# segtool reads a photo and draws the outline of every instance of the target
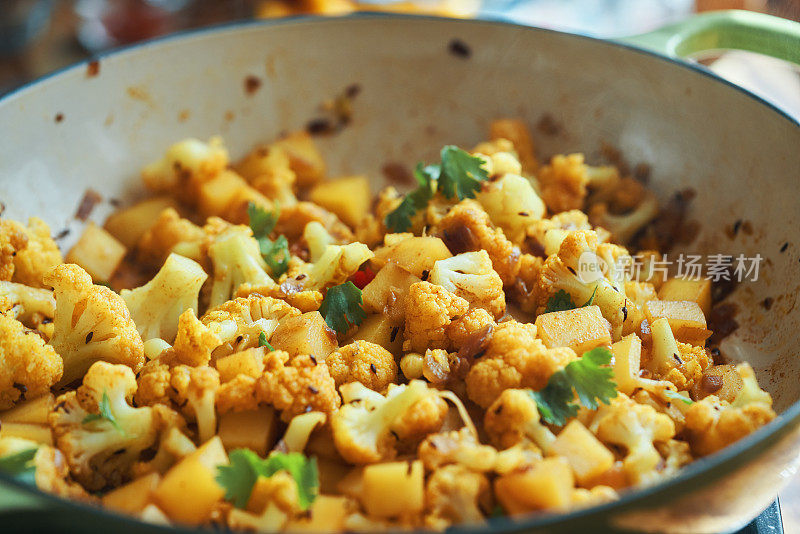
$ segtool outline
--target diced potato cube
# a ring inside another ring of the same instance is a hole
[[[599,346],[611,345],[611,328],[609,323],[604,319],[598,306],[594,305],[575,309],[542,314],[537,317],[535,323],[537,330],[538,336],[548,348],[559,347],[563,346],[572,348],[579,355],[586,351]]]
[[[105,230],[90,222],[86,227],[81,237],[65,257],[65,263],[74,263],[85,269],[95,282],[108,282],[128,251],[125,246]]]
[[[173,520],[189,524],[200,524],[208,519],[216,503],[223,498],[225,491],[216,481],[217,469],[218,465],[227,465],[229,461],[221,440],[215,436],[170,469],[153,492],[154,502]]]
[[[285,319],[276,329],[270,340],[271,345],[277,350],[286,350],[291,356],[304,355],[310,355],[322,360],[338,348],[336,333],[328,327],[319,311],[314,311]]]
[[[362,503],[368,514],[379,517],[395,517],[405,513],[413,514],[422,510],[424,502],[423,496],[424,490],[424,469],[421,461],[417,460],[410,462],[392,462],[367,465],[363,473],[363,492],[361,496]]]
[[[313,140],[307,132],[302,130],[292,133],[277,141],[272,145],[280,148],[284,150],[289,158],[291,169],[296,173],[298,185],[302,187],[311,186],[323,178],[325,174],[325,166],[324,161]]]
[[[402,322],[395,322],[389,317],[381,312],[377,314],[368,314],[348,343],[357,340],[364,340],[382,346],[395,355],[399,355],[402,351],[402,344],[403,340],[402,329]]]
[[[277,417],[275,411],[272,407],[262,407],[256,410],[229,412],[220,415],[218,434],[226,450],[232,450],[240,448],[246,448],[252,450],[261,456],[265,456],[277,440]]]
[[[430,271],[436,261],[448,258],[452,255],[443,241],[436,237],[426,236],[424,237],[411,237],[381,248],[376,251],[373,261],[380,267],[389,262],[395,263],[417,277],[423,278],[424,271]]]
[[[697,303],[700,307],[704,315],[708,316],[711,310],[711,280],[707,279],[693,279],[671,278],[664,283],[658,290],[658,298],[665,301],[692,301]]]
[[[113,510],[129,514],[135,514],[142,511],[150,502],[153,490],[157,487],[160,481],[161,477],[158,473],[151,473],[132,481],[105,494],[101,499],[104,506]]]
[[[363,288],[362,293],[364,311],[376,313],[384,313],[394,321],[401,322],[405,319],[406,296],[411,285],[422,280],[394,263],[387,263],[383,268],[379,270],[374,279]]]
[[[41,424],[48,425],[48,416],[53,410],[55,399],[51,392],[44,395],[27,401],[18,405],[11,409],[4,412],[0,412],[0,424],[16,423]]]
[[[247,183],[241,176],[230,170],[225,170],[210,180],[205,182],[200,186],[199,197],[199,210],[202,215],[206,216],[223,216],[232,202],[236,194],[243,188],[249,187]]]
[[[227,382],[241,374],[256,378],[260,376],[264,370],[264,358],[267,352],[266,346],[265,347],[252,348],[226,356],[217,359],[215,364],[216,368],[220,375],[221,382]]]
[[[341,496],[319,495],[311,506],[310,510],[309,518],[291,521],[286,527],[286,531],[293,532],[338,532],[344,530],[344,521],[348,514],[348,498]]]
[[[655,300],[646,302],[643,310],[648,321],[652,325],[654,321],[660,318],[666,318],[675,336],[676,340],[694,345],[703,345],[706,339],[712,334],[706,327],[706,319],[698,303],[692,301],[675,301]]]
[[[572,469],[579,484],[586,483],[611,468],[614,462],[614,456],[579,420],[573,420],[558,434],[551,447],[552,453],[566,458]]]
[[[533,465],[531,469],[509,473],[496,479],[494,485],[496,496],[505,511],[511,515],[517,515],[539,510],[551,509],[560,510],[567,509],[571,503],[571,497],[574,486],[574,480],[572,470],[566,459],[559,457],[553,457],[544,459]]]
[[[45,425],[22,423],[9,423],[3,422],[0,428],[0,438],[11,437],[23,439],[46,445],[52,445],[53,443],[51,428]]]
[[[636,334],[630,334],[611,346],[614,357],[614,379],[620,392],[630,395],[638,385],[637,379],[641,368],[641,360],[642,342]]]
[[[369,210],[371,202],[371,194],[368,177],[359,175],[342,178],[318,183],[310,192],[310,200],[334,213],[344,222],[352,227],[356,227],[363,219]]]
[[[104,228],[129,249],[135,247],[139,240],[154,224],[163,210],[167,208],[177,209],[177,202],[171,197],[155,197],[143,201],[118,211],[109,216],[105,221]]]

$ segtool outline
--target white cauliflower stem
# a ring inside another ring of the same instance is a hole
[[[154,278],[145,285],[133,290],[122,290],[120,294],[125,301],[139,332],[144,340],[159,338],[172,342],[175,338],[178,325],[178,318],[187,308],[197,312],[199,291],[207,276],[200,265],[195,261],[176,254],[170,254],[163,266]]]

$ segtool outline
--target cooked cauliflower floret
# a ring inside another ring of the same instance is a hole
[[[432,473],[426,482],[425,495],[426,524],[434,528],[442,529],[454,524],[478,524],[486,522],[481,508],[488,509],[491,502],[490,486],[487,477],[483,474],[477,473],[459,465],[446,465]]]
[[[769,394],[760,389],[749,365],[745,364],[736,367],[743,379],[745,385],[731,404],[720,400],[717,396],[711,395],[693,403],[687,411],[684,431],[693,453],[699,456],[711,454],[735,442],[770,422],[776,415],[771,406],[772,400]]]
[[[506,238],[502,230],[493,226],[488,215],[475,200],[464,200],[452,208],[436,227],[436,232],[443,240],[453,254],[481,250],[485,250],[491,259],[493,267],[506,286],[513,283],[519,270],[519,248]]]
[[[465,427],[457,431],[453,430],[445,433],[430,434],[418,447],[418,456],[428,471],[433,471],[445,465],[454,464],[460,465],[470,470],[478,472],[489,472],[496,466],[498,451],[489,445],[481,444],[471,430]]]
[[[277,146],[258,146],[237,165],[237,171],[244,178],[257,190],[270,200],[277,201],[282,206],[290,206],[297,202],[294,192],[294,186],[297,178],[295,173],[291,168],[289,158],[285,150]]]
[[[0,410],[11,408],[17,401],[34,398],[45,393],[62,378],[63,367],[62,359],[51,346],[46,344],[37,332],[28,329],[21,323],[6,313],[0,313]]]
[[[87,502],[95,501],[82,487],[69,479],[69,470],[62,453],[58,449],[25,439],[13,437],[0,437],[0,459],[17,454],[36,449],[32,462],[34,469],[34,483],[38,489],[57,496]]]
[[[486,309],[497,319],[503,316],[505,312],[505,295],[502,281],[498,275],[493,269],[491,260],[485,250],[474,252],[467,252],[445,259],[436,261],[430,273],[430,282],[443,287],[452,293],[467,300],[473,306]]]
[[[241,285],[246,284],[257,286],[272,286],[276,285],[267,272],[267,265],[261,255],[258,243],[253,237],[250,228],[243,226],[232,226],[224,231],[215,238],[212,244],[208,246],[208,252],[213,265],[212,285],[209,300],[209,307],[215,307],[231,299]]]
[[[55,300],[51,290],[36,288],[21,284],[5,281],[0,281],[0,312],[8,312],[17,319],[30,327],[42,325],[43,319],[52,319],[55,314]]]
[[[464,299],[448,291],[442,287],[428,282],[417,282],[410,286],[406,302],[405,340],[404,347],[408,344],[408,350],[423,352],[429,348],[448,348],[449,342],[446,331],[453,319],[466,313],[470,304]]]
[[[495,328],[485,354],[474,363],[466,377],[467,392],[471,400],[486,409],[507,388],[531,388],[537,390],[545,387],[551,375],[578,357],[572,348],[564,347],[547,348],[541,340],[535,338],[536,331],[534,324],[522,324],[515,321],[508,321],[500,324]]]
[[[187,219],[182,218],[174,208],[165,208],[148,230],[141,237],[137,245],[137,258],[142,262],[149,265],[160,266],[170,253],[175,249],[179,249],[181,255],[188,257],[197,261],[201,261],[201,244],[206,237],[204,230]]]
[[[454,318],[446,329],[446,333],[447,337],[450,341],[450,345],[453,350],[459,351],[463,348],[466,350],[474,348],[474,352],[470,352],[469,356],[475,356],[484,350],[496,324],[493,317],[489,312],[482,308],[471,308],[467,313],[458,317]],[[479,338],[483,335],[483,339]]]
[[[548,258],[541,269],[539,283],[540,299],[540,311],[544,311],[548,298],[560,290],[566,291],[579,306],[593,298],[593,303],[599,307],[604,318],[611,323],[613,340],[617,341],[625,334],[632,332],[640,323],[643,315],[634,302],[626,298],[624,291],[624,283],[626,279],[625,265],[629,265],[630,257],[624,249],[612,245],[600,244],[595,231],[571,231],[561,243],[558,253]]]
[[[576,230],[592,230],[592,226],[589,224],[587,215],[578,209],[574,209],[556,214],[549,218],[532,221],[527,230],[527,237],[538,245],[539,253],[545,256],[549,256],[557,253],[562,242],[569,232]]]
[[[147,407],[135,408],[129,403],[137,388],[134,374],[128,366],[96,361],[85,374],[82,386],[75,391],[68,392],[57,399],[56,410],[49,418],[57,447],[64,453],[73,477],[89,490],[98,490],[110,485],[117,486],[129,477],[131,467],[139,458],[141,452],[155,444],[159,431],[168,422],[178,416],[164,407],[153,408]]]
[[[542,218],[546,212],[544,203],[534,190],[529,180],[517,174],[506,174],[501,178],[486,184],[476,198],[484,208],[494,224],[501,228],[508,239],[517,244],[521,244],[526,236],[529,225],[534,221]]]
[[[374,253],[364,243],[356,242],[343,245],[334,244],[335,240],[320,222],[312,221],[306,225],[304,232],[304,238],[309,247],[311,264],[307,264],[302,270],[309,278],[302,284],[305,289],[315,290],[342,283],[355,273],[361,265],[373,257]]]
[[[336,390],[335,382],[324,362],[319,362],[312,356],[297,356],[290,359],[288,353],[280,350],[268,354],[264,359],[265,371],[257,380],[255,385],[257,397],[259,401],[273,406],[281,412],[281,419],[287,423],[295,416],[312,410],[331,414],[340,406],[341,400]]]
[[[350,382],[358,382],[375,391],[384,391],[387,386],[397,381],[397,365],[392,354],[380,345],[366,341],[358,340],[340,348],[326,357],[326,361],[331,375],[335,380],[337,387]]]
[[[547,206],[548,210],[555,213],[582,208],[588,192],[587,187],[607,189],[617,184],[620,180],[619,173],[615,167],[594,167],[584,164],[584,154],[554,155],[550,163],[540,168],[537,177],[540,186],[541,196]]]
[[[345,224],[334,214],[316,204],[309,202],[298,202],[294,205],[282,207],[279,218],[274,231],[277,235],[285,235],[291,243],[302,237],[307,224],[313,221],[320,223],[329,234],[339,243],[348,243],[353,241],[354,236],[349,227]]]
[[[391,430],[401,442],[404,450],[410,447],[416,448],[417,444],[428,435],[441,429],[448,415],[449,407],[443,398],[437,395],[429,395],[417,401],[409,410],[399,415],[392,424]]]
[[[537,405],[530,391],[521,389],[507,389],[501,393],[497,400],[487,408],[484,418],[484,427],[492,442],[500,448],[507,449],[525,441],[530,441],[546,453],[550,450],[555,438],[552,432],[541,422]]]
[[[158,192],[162,191],[174,193],[180,199],[190,204],[195,202],[198,189],[200,185],[214,177],[225,169],[229,163],[228,154],[220,137],[212,137],[207,143],[191,138],[180,141],[170,146],[162,158],[148,165],[142,170],[141,175],[145,184],[150,190]]]
[[[704,371],[714,362],[704,347],[700,347],[676,341],[666,319],[662,318],[654,321],[651,326],[652,340],[652,348],[650,358],[646,365],[658,378],[671,382],[681,391],[689,390],[701,379]]]
[[[654,194],[648,192],[644,198],[637,207],[628,213],[622,214],[614,214],[609,211],[609,206],[605,203],[594,204],[588,212],[592,223],[609,231],[614,241],[625,245],[635,236],[637,232],[653,220],[659,213],[658,201]]]
[[[99,360],[127,365],[136,373],[145,361],[143,343],[122,297],[106,287],[93,285],[91,277],[76,264],[61,264],[45,275],[44,282],[53,287],[56,301],[56,311],[54,319],[54,333],[49,343],[64,360],[64,371],[60,384],[68,384],[82,377],[92,364]]]
[[[178,318],[177,334],[172,349],[177,360],[181,363],[191,366],[208,365],[213,351],[223,343],[220,336],[228,326],[231,331],[233,326],[227,322],[224,327],[214,323],[209,327],[203,324],[196,316],[194,310],[190,308],[182,313]]]
[[[236,298],[208,310],[201,319],[202,323],[218,336],[224,343],[230,345],[229,353],[241,351],[251,347],[258,346],[260,335],[264,334],[268,341],[280,322],[287,318],[300,315],[299,311],[281,300],[256,294],[252,294],[245,298]]]
[[[123,289],[120,293],[127,306],[143,340],[158,338],[171,342],[175,339],[178,327],[178,318],[185,310],[192,309],[196,314],[198,307],[198,296],[202,285],[207,278],[207,274],[197,262],[176,254],[170,254],[160,271],[145,285],[132,290]]]
[[[620,392],[610,403],[601,405],[597,411],[589,427],[601,441],[625,447],[628,453],[623,460],[623,466],[630,480],[636,483],[651,481],[657,473],[656,469],[662,459],[654,444],[670,440],[675,435],[675,425],[667,415],[659,413],[651,406],[637,403]]]
[[[46,223],[39,218],[31,217],[26,227],[16,221],[8,220],[0,220],[0,280],[12,281],[35,287],[45,287],[42,276],[54,267],[62,263],[63,259],[58,247],[51,237],[50,229]]]
[[[397,438],[393,433],[393,428],[403,415],[414,408],[420,400],[439,395],[435,390],[429,389],[423,381],[413,380],[406,385],[391,385],[385,396],[375,392],[356,382],[344,385],[340,389],[345,404],[331,416],[331,424],[334,442],[337,449],[344,459],[355,464],[373,463],[394,458],[397,453],[396,446]]]

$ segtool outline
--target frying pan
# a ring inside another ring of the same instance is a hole
[[[619,501],[562,515],[539,515],[520,520],[494,519],[487,528],[497,532],[726,532],[742,527],[766,507],[798,468],[800,445],[800,307],[797,303],[800,286],[800,124],[773,106],[679,57],[705,49],[740,48],[763,52],[800,63],[800,24],[751,13],[720,11],[645,36],[613,42],[499,22],[362,14],[336,19],[302,18],[236,24],[164,38],[99,57],[99,64],[80,64],[36,82],[0,99],[0,196],[9,218],[43,217],[56,232],[68,227],[74,237],[81,229],[72,214],[86,189],[91,187],[108,199],[132,199],[143,194],[137,171],[181,137],[223,135],[235,158],[255,144],[304,125],[317,116],[320,103],[356,83],[360,89],[349,125],[338,133],[318,139],[332,175],[366,171],[379,188],[384,163],[433,160],[443,144],[470,146],[484,137],[489,120],[502,116],[522,117],[531,125],[549,124],[535,136],[540,155],[581,150],[593,162],[605,143],[619,148],[630,162],[651,165],[650,185],[663,200],[688,187],[696,192],[688,217],[699,225],[694,241],[682,250],[763,257],[758,280],[741,284],[728,299],[737,305],[739,327],[721,346],[730,360],[750,360],[780,415],[775,421],[718,454],[699,460],[665,483],[625,493]],[[102,510],[63,501],[0,476],[3,529],[163,533],[164,527],[149,526]],[[99,222],[112,208],[107,201],[92,213]]]

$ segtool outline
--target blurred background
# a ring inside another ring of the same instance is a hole
[[[800,0],[417,0],[368,0],[364,2],[353,0],[0,0],[0,94],[49,72],[109,49],[185,29],[201,27],[234,20],[279,17],[307,13],[337,15],[360,10],[382,10],[406,12],[419,12],[458,17],[500,17],[522,23],[610,38],[645,32],[689,16],[694,12],[733,8],[759,11],[800,21]],[[761,94],[796,116],[800,116],[800,77],[797,70],[780,62],[744,53],[736,53],[698,59],[722,75]]]

